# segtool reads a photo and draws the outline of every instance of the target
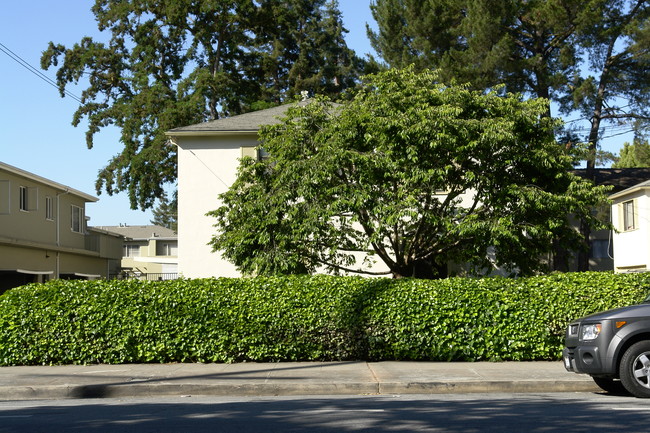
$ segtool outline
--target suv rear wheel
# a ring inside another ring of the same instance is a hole
[[[620,366],[620,376],[623,386],[632,394],[637,397],[644,398],[650,398],[650,341],[641,341],[636,343],[626,350],[622,358]]]

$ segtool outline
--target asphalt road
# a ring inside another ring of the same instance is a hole
[[[648,432],[650,423],[650,401],[595,393],[550,393],[546,394],[463,394],[441,395],[277,397],[192,397],[124,399],[15,401],[0,402],[0,433],[36,432],[121,432],[175,432],[327,432],[516,432]]]

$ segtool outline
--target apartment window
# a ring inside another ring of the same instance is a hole
[[[241,149],[241,156],[242,158],[246,157],[250,157],[258,161],[263,161],[269,159],[269,153],[265,149],[261,147],[247,146],[243,146]]]
[[[45,203],[46,219],[49,220],[54,220],[54,213],[53,198],[49,196],[46,196]]]
[[[636,229],[635,217],[634,200],[623,202],[623,231],[627,231]]]
[[[19,209],[22,211],[36,211],[38,208],[37,203],[38,205],[37,197],[38,199],[38,189],[35,187],[31,187],[19,186]]]
[[[19,192],[19,196],[20,200],[19,209],[22,211],[28,211],[28,191],[27,187],[21,186],[20,187]]]
[[[156,246],[157,252],[156,250],[156,255],[161,256],[177,256],[177,242],[164,242],[158,241]]]
[[[123,257],[139,257],[140,255],[140,245],[127,244],[123,246]]]
[[[261,146],[258,150],[258,160],[260,161],[264,161],[269,159],[270,158],[270,154],[263,148]]]
[[[71,216],[71,230],[76,233],[84,233],[84,209],[78,206],[72,205],[71,208],[72,215]]]

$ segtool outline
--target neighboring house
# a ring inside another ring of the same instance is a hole
[[[178,239],[176,233],[170,229],[155,225],[140,225],[130,226],[125,224],[118,226],[103,226],[98,228],[120,235],[124,240],[121,265],[121,271],[112,276],[118,278],[136,278],[152,280],[159,280],[174,279],[178,277]]]
[[[0,163],[0,293],[7,289],[33,282],[42,282],[52,279],[94,279],[107,277],[118,268],[123,243],[120,237],[100,230],[87,229],[85,205],[90,202],[97,202],[97,198],[82,192],[4,163]]]
[[[612,201],[611,212],[613,224],[616,230],[613,235],[614,257],[614,271],[619,272],[640,272],[650,270],[650,180],[638,184],[609,196]]]
[[[592,231],[590,238],[591,254],[589,261],[590,270],[597,271],[618,270],[615,261],[618,263],[628,252],[615,246],[614,238],[618,235],[610,230]],[[627,196],[634,186],[650,178],[650,168],[637,168],[611,169],[595,169],[595,182],[599,185],[612,186],[610,200],[623,194],[623,197]],[[612,221],[615,230],[619,230],[617,211],[613,212],[616,206],[612,207],[608,206],[599,210],[604,221]],[[576,174],[584,176],[585,170],[576,170]],[[573,266],[571,270],[575,270]]]

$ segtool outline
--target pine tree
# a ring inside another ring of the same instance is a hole
[[[177,193],[174,191],[173,198],[170,202],[165,194],[159,199],[158,204],[152,211],[153,219],[149,221],[152,224],[168,228],[176,232],[177,230],[178,215],[177,206]]]
[[[619,158],[616,161],[612,166],[614,168],[627,168],[646,167],[650,167],[650,145],[647,140],[635,139],[633,143],[626,142],[621,150]]]

